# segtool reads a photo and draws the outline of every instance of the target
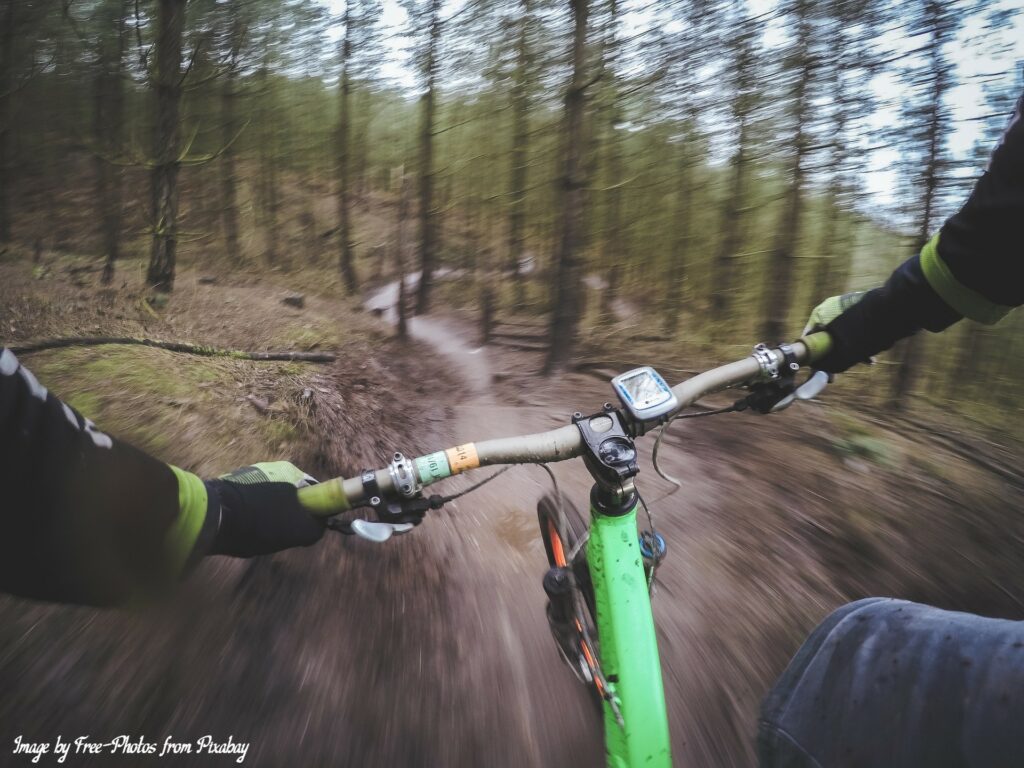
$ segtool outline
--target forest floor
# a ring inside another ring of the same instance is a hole
[[[52,741],[57,734],[192,739],[204,735],[252,742],[246,765],[579,766],[602,763],[601,731],[587,699],[558,660],[547,630],[540,579],[546,566],[533,508],[550,483],[540,469],[519,468],[433,515],[416,532],[381,545],[331,534],[317,547],[244,562],[211,557],[169,604],[132,612],[51,606],[0,597],[0,740]],[[877,417],[840,407],[838,397],[768,418],[737,414],[680,423],[666,440],[661,465],[684,484],[677,494],[651,504],[670,547],[654,600],[676,760],[688,766],[749,766],[759,701],[808,631],[834,607],[865,595],[891,595],[991,615],[1024,618],[1021,444],[1012,437],[975,434],[939,420]],[[415,454],[474,439],[552,428],[576,411],[599,407],[611,394],[606,382],[584,369],[548,381],[538,376],[542,356],[530,345],[477,347],[467,317],[456,313],[415,319],[410,342],[396,341],[386,320],[287,274],[208,284],[184,270],[166,307],[145,305],[139,264],[125,263],[115,289],[104,289],[75,259],[57,259],[42,269],[16,257],[0,263],[0,337],[7,346],[53,336],[132,335],[247,349],[335,349],[336,364],[267,363],[200,357],[141,347],[72,348],[27,355],[23,361],[50,387],[108,430],[180,466],[210,475],[263,459],[287,458],[323,477],[380,465],[394,449]],[[563,492],[585,504],[589,482],[581,465],[555,467]],[[642,447],[640,488],[651,502],[670,490],[650,469],[649,441]],[[306,294],[301,310],[280,303],[297,286]],[[594,358],[591,370],[616,363]],[[13,758],[0,747],[0,765]]]

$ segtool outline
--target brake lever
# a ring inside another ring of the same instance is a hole
[[[368,505],[376,512],[377,522],[359,518],[348,520],[332,518],[327,521],[327,527],[345,535],[357,535],[370,541],[381,543],[388,540],[392,535],[405,533],[411,530],[422,522],[427,511],[431,509],[440,509],[447,500],[437,494],[429,497],[418,496],[414,498],[392,499],[388,500],[377,496],[371,499],[377,503]]]
[[[374,543],[382,543],[390,539],[393,535],[406,533],[415,527],[410,523],[401,523],[395,524],[369,521],[361,519],[354,519],[349,526],[354,534]]]
[[[350,520],[329,520],[327,524],[329,528],[345,535],[355,535],[375,543],[383,543],[395,535],[402,534],[412,530],[415,526],[410,523],[395,523],[373,522],[360,518]]]
[[[770,409],[769,413],[776,413],[786,409],[797,400],[807,401],[816,398],[825,388],[829,382],[829,374],[824,371],[815,371],[804,383],[799,386],[790,394],[783,398]]]

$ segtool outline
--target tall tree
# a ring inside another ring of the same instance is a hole
[[[555,286],[550,325],[550,345],[544,368],[546,375],[567,367],[576,343],[579,319],[582,309],[582,272],[581,257],[585,210],[586,167],[583,153],[585,144],[586,62],[588,0],[569,0],[573,29],[571,52],[571,79],[565,93],[563,124],[562,171],[560,180],[561,204]]]
[[[242,263],[239,231],[238,177],[235,142],[239,131],[238,104],[241,79],[241,60],[246,31],[241,0],[228,0],[226,7],[227,16],[223,34],[225,57],[223,81],[221,85],[221,116],[223,149],[220,161],[221,219],[226,250],[230,262],[236,266]]]
[[[720,324],[728,320],[732,307],[733,295],[740,269],[740,250],[743,246],[746,227],[745,199],[754,151],[752,147],[753,125],[760,95],[758,75],[757,40],[761,26],[750,17],[745,0],[738,0],[726,37],[730,64],[728,66],[729,109],[735,144],[729,162],[727,189],[721,205],[721,236],[712,266],[711,297],[711,314],[713,321]]]
[[[954,83],[953,68],[945,53],[946,45],[954,38],[962,18],[959,10],[940,0],[919,0],[914,20],[916,33],[924,35],[925,60],[923,66],[912,74],[918,95],[905,109],[904,119],[908,127],[910,161],[920,166],[913,172],[917,182],[914,186],[918,191],[916,232],[912,250],[919,253],[930,237],[935,226],[940,179],[948,164],[947,141],[950,125],[949,109],[945,100]],[[921,353],[921,338],[912,337],[902,343],[899,366],[894,379],[890,402],[892,408],[902,408],[917,376]]]
[[[351,179],[350,137],[351,121],[351,75],[350,70],[353,44],[354,26],[357,22],[358,14],[353,12],[353,0],[346,0],[343,16],[344,33],[341,43],[341,65],[339,79],[339,113],[337,139],[337,155],[338,191],[337,196],[339,228],[339,267],[346,292],[352,295],[358,288],[358,281],[355,269],[350,219]]]
[[[531,48],[530,29],[533,20],[532,0],[519,0],[519,15],[515,52],[515,66],[512,79],[512,150],[511,154],[508,250],[509,265],[515,286],[515,302],[521,305],[526,297],[521,269],[524,250],[529,147],[530,135],[530,83],[533,56]]]
[[[792,10],[795,26],[793,42],[784,62],[790,82],[785,108],[789,135],[789,155],[786,162],[786,185],[765,276],[767,287],[762,313],[763,319],[761,337],[770,343],[782,340],[791,332],[788,322],[795,273],[794,264],[801,231],[808,158],[811,150],[811,117],[813,106],[813,81],[819,67],[819,56],[813,46],[815,5],[812,0],[794,0]]]
[[[416,305],[416,314],[423,314],[429,311],[433,274],[436,264],[438,239],[437,234],[437,215],[434,198],[435,176],[434,160],[435,130],[439,63],[438,59],[442,28],[441,11],[441,0],[429,0],[429,13],[425,16],[427,27],[426,42],[421,61],[420,72],[424,89],[420,104],[419,151],[419,169],[420,273]]]
[[[17,57],[15,48],[20,20],[19,16],[20,4],[17,0],[3,0],[0,10],[0,245],[8,243],[12,240],[12,189],[14,178],[13,168],[14,156],[12,149],[15,116],[13,100],[17,85],[16,61]]]
[[[621,42],[619,38],[620,12],[618,0],[607,0],[607,28],[603,37],[601,105],[603,116],[605,166],[607,187],[603,190],[605,231],[602,243],[602,256],[605,281],[601,295],[603,317],[611,320],[614,316],[614,306],[621,283],[623,266],[629,260],[622,199],[625,180],[622,131],[623,113],[617,68],[621,66],[620,57]]]
[[[112,282],[120,250],[123,175],[121,169],[110,162],[111,156],[122,153],[125,96],[123,66],[124,62],[127,6],[126,0],[106,0],[98,9],[99,22],[95,78],[94,137],[98,151],[96,155],[96,189],[97,219],[101,226],[104,255],[104,265],[101,279],[105,285]]]
[[[831,102],[827,109],[829,122],[826,141],[828,181],[825,192],[825,213],[813,269],[811,301],[817,301],[844,291],[852,260],[855,232],[853,213],[860,192],[858,179],[865,174],[865,153],[855,151],[858,133],[876,104],[869,82],[881,68],[882,55],[876,43],[891,9],[880,0],[829,0],[827,26],[828,45],[822,56],[822,79]]]
[[[151,176],[152,211],[152,245],[147,277],[148,284],[161,292],[170,292],[174,285],[178,228],[179,191],[178,187],[181,147],[180,109],[182,90],[182,46],[187,0],[159,0],[155,51],[156,55],[156,70],[152,79],[156,102],[156,122],[154,136],[154,158]]]
[[[675,190],[674,227],[664,307],[664,328],[667,335],[675,336],[679,330],[685,296],[684,288],[691,264],[695,200],[698,191],[696,178],[698,159],[696,129],[688,120],[683,136],[679,142]]]

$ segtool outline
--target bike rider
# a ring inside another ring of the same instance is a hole
[[[204,555],[216,554],[247,557],[315,543],[323,535],[324,525],[298,505],[297,484],[310,480],[299,470],[285,461],[245,468],[221,479],[204,481],[193,474],[165,464],[108,435],[45,389],[8,349],[0,348],[0,475],[4,488],[0,509],[0,590],[35,599],[101,605],[122,604],[161,592]]]
[[[759,732],[761,768],[798,768],[814,766],[969,766],[973,768],[1024,765],[1024,740],[1021,736],[1020,715],[1024,692],[1024,622],[984,618],[895,600],[870,598],[844,606],[828,617],[806,641],[763,703]],[[1020,242],[1024,212],[1024,95],[985,171],[960,211],[950,218],[922,251],[901,265],[882,288],[825,300],[812,314],[807,330],[825,328],[832,340],[831,350],[814,365],[830,373],[842,372],[923,328],[939,332],[964,317],[990,325],[1024,302],[1024,254]]]

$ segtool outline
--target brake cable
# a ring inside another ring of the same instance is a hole
[[[656,504],[672,495],[682,487],[682,483],[676,478],[664,472],[659,463],[659,449],[664,438],[673,422],[679,419],[695,418],[740,411],[737,403],[719,408],[709,409],[692,413],[682,413],[672,417],[660,429],[652,451],[652,465],[658,475],[673,486],[670,490],[651,503]]]
[[[507,465],[480,481],[456,493],[446,496],[440,497],[440,504],[446,504],[472,492],[489,483],[499,476],[513,468],[516,465]],[[431,497],[432,502],[434,497]]]

